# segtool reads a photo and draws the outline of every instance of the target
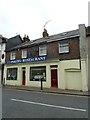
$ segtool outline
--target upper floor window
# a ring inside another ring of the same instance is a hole
[[[59,44],[59,53],[68,53],[69,51],[69,46],[68,41],[64,40],[66,41],[61,41]]]
[[[22,51],[22,58],[27,58],[27,51],[28,50],[24,49]]]
[[[39,56],[42,56],[47,54],[46,45],[40,45],[39,48]]]
[[[16,58],[16,51],[12,51],[14,52],[11,52],[10,59],[11,60],[17,59]]]

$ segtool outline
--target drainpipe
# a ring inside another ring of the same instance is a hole
[[[81,71],[81,57],[79,60],[79,68]]]

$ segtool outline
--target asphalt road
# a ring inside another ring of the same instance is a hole
[[[57,94],[43,93],[36,92],[30,91],[23,91],[12,89],[3,88],[2,93],[3,93],[2,98],[3,103],[2,106],[2,117],[5,118],[88,118],[88,99],[87,97],[64,95]]]

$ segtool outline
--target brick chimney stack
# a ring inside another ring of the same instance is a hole
[[[48,37],[49,35],[46,29],[44,27],[43,35],[42,33],[43,37]]]
[[[23,38],[23,42],[27,42],[30,41],[28,34],[26,37],[26,33]]]

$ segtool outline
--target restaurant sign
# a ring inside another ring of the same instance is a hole
[[[6,61],[6,64],[13,64],[20,63],[31,62],[44,61],[46,60],[46,56],[42,56],[40,57],[30,58],[17,60],[12,60]]]

